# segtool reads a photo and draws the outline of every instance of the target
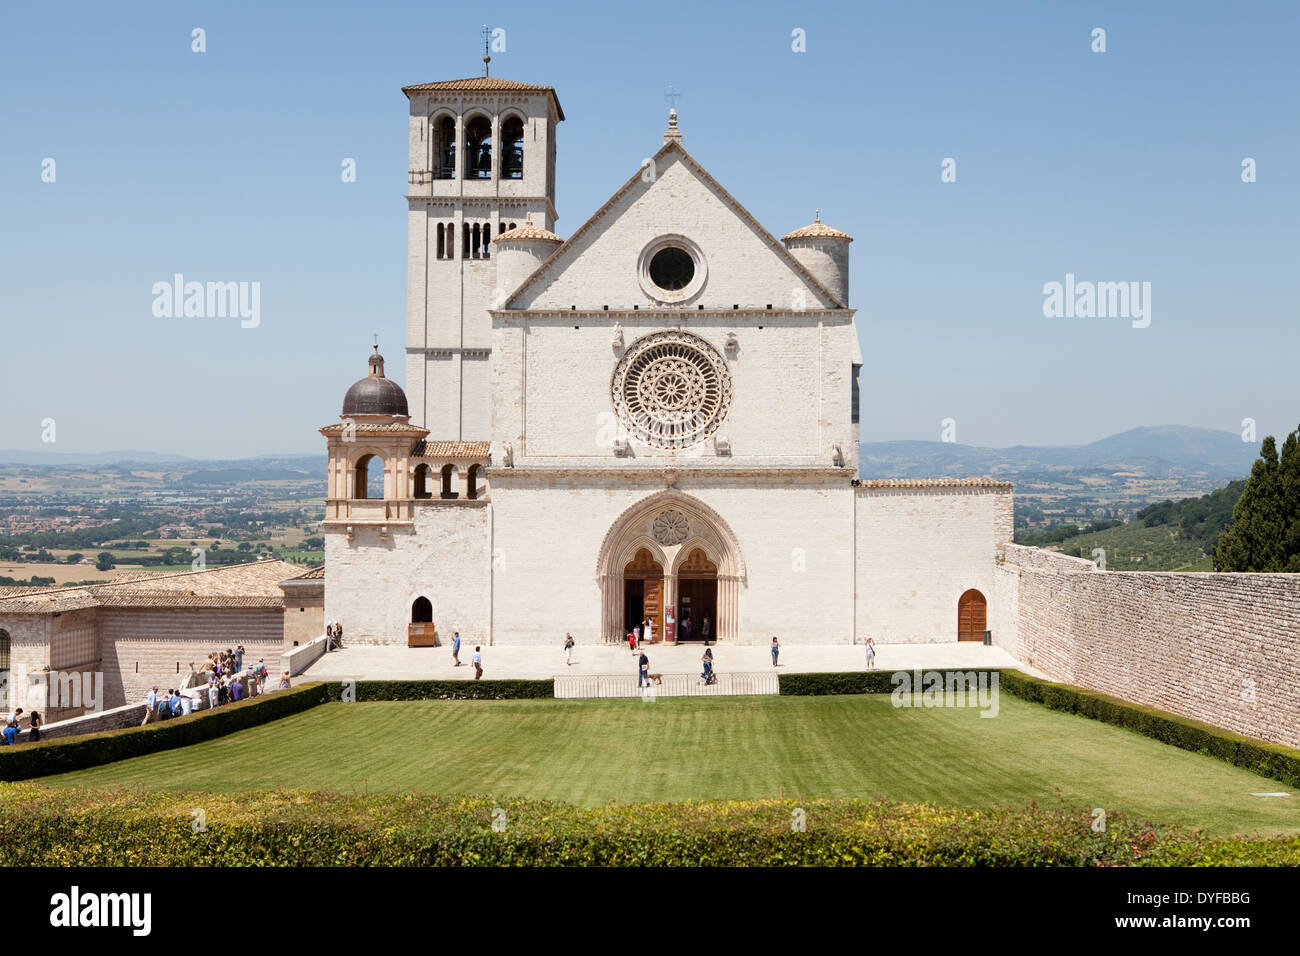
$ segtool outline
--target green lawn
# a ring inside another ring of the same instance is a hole
[[[145,788],[226,792],[282,786],[340,792],[404,791],[528,796],[588,805],[669,800],[888,796],[896,799],[973,807],[1039,802],[1120,811],[1155,821],[1203,828],[1211,836],[1300,832],[1300,797],[1254,797],[1251,792],[1285,791],[1285,784],[1100,723],[1002,695],[998,717],[982,719],[974,709],[898,709],[888,695],[589,701],[409,702],[335,703],[209,742],[40,780],[52,786],[141,786]]]

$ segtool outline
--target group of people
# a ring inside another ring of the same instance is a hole
[[[200,673],[206,680],[206,684],[191,689],[171,688],[160,695],[160,685],[155,685],[146,696],[146,712],[142,725],[157,721],[190,714],[202,708],[205,699],[209,710],[256,696],[266,691],[271,675],[263,657],[245,667],[245,649],[241,643],[234,648],[210,653],[200,669]],[[290,689],[290,673],[286,671],[280,675],[279,689]]]
[[[340,622],[336,621],[326,625],[326,652],[338,649],[342,647],[342,639],[343,629]]]
[[[631,650],[634,654],[640,645],[653,643],[655,627],[653,619],[645,617],[641,623],[634,625],[627,635],[627,640]],[[692,637],[692,617],[688,615],[680,621],[677,639],[681,641],[690,641]],[[702,621],[699,637],[707,646],[712,639],[712,623],[709,616],[705,615]]]
[[[5,716],[4,725],[0,730],[0,745],[16,745],[23,731],[20,725],[24,712],[24,708],[19,707]],[[34,711],[30,713],[29,724],[29,730],[27,739],[31,742],[39,742],[41,735],[41,728],[43,721],[40,712]]]

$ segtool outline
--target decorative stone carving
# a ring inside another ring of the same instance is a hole
[[[739,351],[739,341],[735,332],[728,332],[724,341],[724,348],[727,354],[733,357]]]
[[[844,467],[846,462],[844,452],[841,444],[837,443],[832,446],[832,463],[837,467]]]
[[[510,468],[514,468],[514,463],[513,446],[511,442],[503,442],[502,460],[503,465]]]
[[[714,446],[715,454],[719,456],[731,456],[731,448],[729,440],[721,437],[715,436],[714,441]]]
[[[616,367],[611,384],[611,393],[617,416],[632,438],[652,447],[673,449],[689,447],[707,439],[717,430],[729,411],[732,399],[732,382],[724,359],[707,341],[689,332],[674,330],[646,335],[632,344]]]
[[[624,336],[621,324],[617,323],[614,328],[614,333],[612,345],[613,349],[620,351],[624,348]]]
[[[653,523],[653,537],[660,545],[671,546],[682,543],[688,537],[690,529],[689,520],[683,512],[676,510],[668,510],[658,514]]]
[[[675,468],[665,468],[663,472],[663,476],[666,486],[670,488],[674,486],[677,482],[679,477],[678,472]]]
[[[616,439],[613,445],[613,449],[615,457],[630,457],[631,453],[631,447],[629,441],[622,439]]]

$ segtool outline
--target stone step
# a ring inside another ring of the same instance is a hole
[[[604,698],[643,698],[739,696],[775,695],[779,693],[778,677],[774,671],[762,672],[735,672],[717,673],[717,683],[706,685],[698,673],[663,673],[660,682],[653,682],[647,687],[639,687],[636,675],[605,674],[585,675],[563,674],[555,675],[555,697],[563,699]]]

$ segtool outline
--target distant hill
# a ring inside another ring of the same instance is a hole
[[[135,450],[125,450],[96,453],[75,453],[48,451],[27,451],[3,448],[0,452],[0,466],[10,465],[57,466],[71,467],[112,465],[127,463],[152,464],[161,463],[175,463],[193,461],[182,456]]]
[[[1194,478],[1219,481],[1245,477],[1258,453],[1258,444],[1242,442],[1237,433],[1184,426],[1139,427],[1081,446],[1015,446],[1007,448],[988,448],[951,443],[920,441],[864,442],[860,444],[860,475],[865,478],[904,478],[987,474],[1013,481],[1024,475],[1087,473],[1102,475],[1127,474],[1156,479]]]

